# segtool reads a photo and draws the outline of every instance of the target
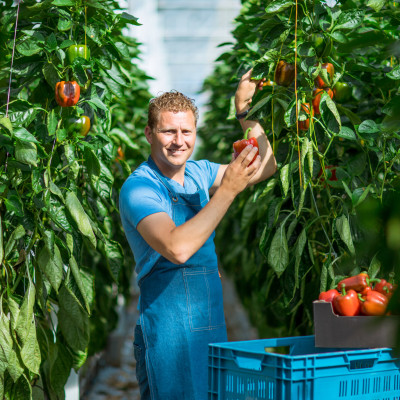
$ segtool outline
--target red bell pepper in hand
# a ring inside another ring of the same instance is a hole
[[[322,300],[328,302],[332,302],[335,297],[340,295],[340,293],[335,289],[330,289],[330,290],[323,292],[322,291],[319,295],[319,300]]]
[[[250,128],[246,130],[244,137],[244,139],[236,141],[233,143],[234,155],[235,160],[237,157],[242,151],[246,146],[251,145],[254,147],[257,147],[257,151],[256,154],[253,159],[250,163],[249,165],[251,165],[256,159],[259,154],[258,147],[258,143],[256,138],[251,138],[247,139],[247,137],[248,133],[251,128]]]
[[[333,306],[335,312],[341,316],[354,316],[359,315],[360,311],[360,304],[358,296],[356,291],[352,289],[348,290],[347,292],[343,289],[342,293],[335,297],[332,302]]]
[[[368,285],[369,287],[370,280],[368,274],[364,272],[363,272],[359,274],[342,280],[338,283],[337,289],[342,292],[342,289],[350,290],[351,289],[355,290],[357,292],[362,292]]]
[[[360,296],[361,310],[361,314],[368,316],[374,316],[385,315],[388,303],[388,299],[385,295],[374,290],[366,292],[368,293],[364,296]]]
[[[380,279],[379,282],[376,283],[373,290],[383,294],[389,299],[391,298],[395,288],[392,284],[383,279]]]
[[[80,97],[80,87],[76,81],[62,81],[56,83],[55,90],[55,98],[57,103],[62,107],[67,107],[74,106],[78,101]]]

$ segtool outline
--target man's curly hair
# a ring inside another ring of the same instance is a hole
[[[194,115],[195,119],[195,123],[197,126],[198,114],[198,109],[195,104],[193,99],[191,99],[178,91],[172,90],[172,91],[163,93],[163,94],[150,100],[148,112],[148,120],[147,124],[152,131],[156,128],[158,121],[159,115],[161,111],[169,111],[177,113],[183,111],[192,111]]]

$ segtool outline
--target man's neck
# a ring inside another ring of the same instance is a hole
[[[171,167],[164,164],[160,162],[154,157],[152,155],[152,158],[155,163],[162,174],[167,177],[179,183],[180,185],[184,186],[184,175],[185,173],[186,163],[182,166]]]

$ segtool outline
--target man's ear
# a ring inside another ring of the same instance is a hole
[[[151,143],[152,145],[152,135],[151,128],[148,126],[146,126],[145,129],[145,135],[146,139],[150,145]]]

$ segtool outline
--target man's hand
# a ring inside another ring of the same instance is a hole
[[[250,106],[253,97],[257,90],[262,90],[264,81],[267,80],[264,78],[260,80],[251,80],[252,69],[244,74],[241,79],[238,86],[235,96],[235,101],[236,111],[239,113],[247,110]]]
[[[256,147],[249,145],[238,155],[236,159],[233,159],[226,169],[221,182],[221,189],[223,190],[234,198],[247,187],[250,181],[260,168],[261,164],[261,158],[259,155],[252,164],[251,163],[258,150]]]

